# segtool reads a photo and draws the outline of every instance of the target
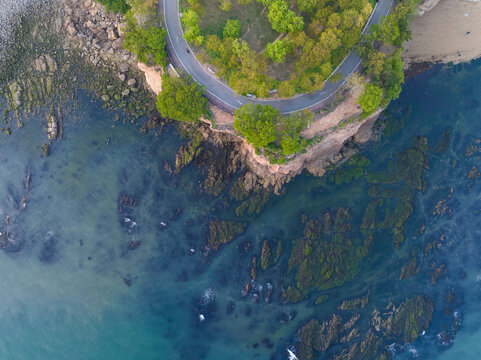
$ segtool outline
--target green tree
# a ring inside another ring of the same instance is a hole
[[[223,38],[231,37],[234,38],[238,38],[240,34],[241,30],[241,24],[239,20],[234,20],[230,19],[228,20],[227,20],[226,24],[223,30]]]
[[[220,4],[220,8],[222,11],[229,12],[231,8],[232,4],[230,0],[219,0]]]
[[[383,90],[379,87],[375,85],[367,83],[364,91],[358,100],[358,104],[361,105],[363,117],[366,117],[373,113],[380,105],[382,100],[383,94]]]
[[[381,77],[381,81],[384,89],[385,98],[383,102],[384,105],[387,105],[390,101],[398,98],[401,92],[404,79],[403,62],[401,56],[401,51],[399,48],[390,58],[386,59],[383,69]]]
[[[180,121],[189,122],[197,122],[201,116],[207,113],[207,101],[203,94],[202,88],[190,77],[181,77],[177,78],[164,75],[162,79],[162,91],[158,96],[156,105],[158,110],[163,117]]]
[[[148,63],[151,58],[159,65],[165,66],[167,54],[165,48],[165,40],[167,33],[164,28],[160,29],[156,27],[143,28],[136,25],[135,20],[130,11],[126,14],[127,26],[123,46],[128,50],[134,53],[137,57],[139,61]]]
[[[182,20],[182,24],[185,26],[184,37],[188,42],[194,43],[199,46],[203,44],[203,37],[200,33],[199,22],[199,16],[193,9],[189,9],[183,13]]]
[[[282,149],[282,155],[287,156],[296,153],[300,151],[306,147],[307,141],[303,138],[300,137],[300,133],[306,128],[308,121],[312,121],[314,117],[310,111],[305,111],[296,113],[283,117],[280,127],[282,128],[280,144]]]
[[[297,0],[297,4],[300,11],[309,13],[314,10],[318,2],[318,0]]]
[[[286,57],[287,53],[291,51],[291,45],[289,40],[277,40],[272,43],[267,44],[266,51],[266,55],[271,58],[274,62],[279,63],[280,63],[284,62]]]
[[[283,33],[294,32],[301,31],[304,26],[304,21],[302,17],[296,16],[296,13],[289,9],[289,6],[285,0],[270,0],[270,2],[267,16],[270,23],[273,29],[278,32]]]
[[[246,138],[247,142],[251,143],[254,147],[259,148],[264,147],[271,143],[277,139],[276,122],[280,114],[278,110],[269,105],[263,106],[256,104],[246,104],[235,111],[234,127],[240,134]]]

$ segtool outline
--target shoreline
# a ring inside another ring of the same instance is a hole
[[[428,7],[428,11],[413,18],[410,23],[412,39],[404,44],[403,58],[406,64],[423,63],[456,63],[469,61],[481,57],[481,29],[478,25],[481,21],[481,3],[467,0],[441,0],[433,7]]]
[[[384,109],[380,109],[367,119],[360,119],[360,109],[355,100],[356,87],[346,86],[337,93],[334,102],[329,110],[315,113],[315,119],[303,133],[306,139],[319,138],[302,153],[294,155],[284,164],[271,164],[266,157],[256,154],[256,150],[233,130],[233,115],[224,112],[210,102],[210,106],[214,119],[213,123],[203,118],[200,124],[208,122],[208,126],[197,125],[198,131],[202,133],[204,141],[219,145],[219,136],[235,144],[232,151],[242,155],[243,164],[255,174],[259,184],[266,188],[273,188],[276,193],[280,192],[283,184],[287,183],[305,169],[314,175],[321,176],[331,167],[346,160],[357,151],[358,145],[369,141],[372,136],[372,126]],[[91,0],[86,0],[79,3],[69,0],[59,0],[64,7],[60,12],[63,22],[60,33],[65,32],[64,49],[78,48],[85,59],[95,65],[102,63],[112,64],[120,70],[116,75],[124,85],[131,81],[131,72],[143,74],[143,81],[134,82],[126,94],[141,86],[150,92],[152,98],[162,90],[162,75],[160,67],[152,67],[138,62],[135,56],[122,47],[123,35],[123,16],[107,14],[102,6]],[[419,63],[411,63],[412,68],[406,71],[406,78],[417,75],[430,67],[433,62],[426,61]],[[429,16],[429,12],[415,20]]]

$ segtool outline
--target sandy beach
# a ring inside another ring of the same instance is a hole
[[[418,62],[455,62],[468,61],[481,56],[481,2],[470,0],[441,0],[438,5],[431,10],[413,19],[411,23],[412,39],[404,45],[405,50],[403,55],[407,63]]]

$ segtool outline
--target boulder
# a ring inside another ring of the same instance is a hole
[[[136,79],[134,78],[130,79],[129,79],[127,84],[130,86],[134,86],[136,83]]]
[[[129,69],[129,65],[126,63],[121,63],[119,69],[120,67],[120,71],[123,73],[127,72]]]
[[[122,49],[122,43],[123,43],[122,39],[117,39],[112,42],[112,48],[116,50]]]
[[[58,123],[56,118],[53,114],[49,114],[48,116],[47,114],[47,132],[48,140],[55,140],[57,139],[58,131]]]
[[[69,34],[73,36],[75,36],[77,33],[77,31],[74,24],[70,20],[69,24],[68,22],[66,28]]]
[[[108,28],[107,31],[107,35],[109,40],[113,41],[118,39],[118,35],[114,28]]]

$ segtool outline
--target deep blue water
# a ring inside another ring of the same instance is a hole
[[[64,104],[64,139],[53,144],[51,157],[43,158],[40,147],[46,141],[45,114],[29,116],[24,128],[0,139],[0,218],[10,215],[10,225],[1,225],[0,230],[13,232],[22,246],[16,251],[0,251],[0,357],[7,359],[205,359],[210,360],[287,359],[286,348],[295,344],[297,329],[313,317],[323,320],[335,311],[341,300],[371,292],[371,301],[364,311],[366,327],[371,311],[419,292],[432,298],[436,305],[433,322],[425,335],[413,344],[398,348],[395,358],[448,359],[477,359],[480,351],[481,250],[480,243],[481,180],[468,180],[466,175],[473,166],[481,167],[481,151],[465,157],[466,149],[472,145],[481,146],[481,61],[449,68],[436,69],[408,81],[400,98],[388,110],[403,120],[403,128],[390,137],[383,136],[366,145],[362,153],[373,161],[368,170],[384,170],[398,152],[410,146],[412,136],[425,135],[432,147],[449,128],[452,141],[444,155],[430,152],[426,191],[415,193],[414,212],[406,226],[406,239],[398,250],[394,250],[390,238],[378,238],[355,279],[337,288],[315,293],[297,305],[280,305],[279,296],[290,244],[302,235],[301,215],[317,216],[341,206],[351,208],[354,229],[359,226],[368,198],[365,178],[341,187],[304,173],[287,185],[285,195],[272,199],[258,216],[243,217],[249,224],[247,232],[206,259],[200,250],[206,242],[206,225],[210,218],[235,219],[234,210],[223,207],[221,199],[199,193],[200,170],[191,164],[178,176],[166,171],[164,162],[173,163],[178,147],[183,143],[175,126],[168,126],[161,135],[139,135],[136,126],[113,121],[118,113],[107,111],[81,91],[77,95],[75,104]],[[274,301],[254,303],[252,295],[241,297],[241,290],[250,276],[251,257],[259,254],[262,241],[266,239],[282,239],[286,249],[280,265],[258,273],[256,284],[266,288],[268,282],[274,285]],[[399,281],[400,269],[413,252],[422,252],[426,243],[443,238],[436,251],[421,259],[420,273],[411,279]],[[437,335],[447,326],[451,326],[456,316],[462,323],[453,343],[442,344]],[[18,204],[24,194],[24,179],[29,168],[33,179],[26,208],[19,212]],[[445,293],[453,288],[459,299],[451,314],[444,314]],[[431,264],[444,264],[448,271],[434,286],[430,282]],[[119,199],[122,193],[136,200],[127,215],[119,213]],[[436,203],[445,198],[448,211],[442,216],[433,213]],[[312,305],[319,294],[330,295],[321,307]],[[140,245],[133,251],[130,244],[140,240]],[[247,242],[251,242],[251,251],[243,251]],[[163,231],[159,225],[162,221],[168,225]],[[206,320],[199,322],[200,313],[205,314]]]

